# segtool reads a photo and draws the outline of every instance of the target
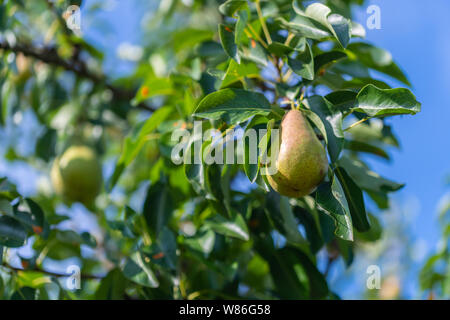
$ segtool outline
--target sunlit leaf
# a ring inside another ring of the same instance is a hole
[[[331,217],[332,217],[335,223],[335,235],[345,240],[353,241],[353,228],[351,215],[345,195],[341,185],[337,179],[333,179],[333,181],[331,182],[322,183],[319,187],[316,194],[316,200],[319,207],[322,210]]]
[[[247,120],[254,115],[268,115],[270,112],[270,103],[265,97],[265,96],[259,93],[238,89],[230,89],[224,89],[210,94],[201,101],[194,112],[194,115],[198,117],[216,120],[221,119],[231,124],[236,124]]]

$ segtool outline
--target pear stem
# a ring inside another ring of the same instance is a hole
[[[346,131],[347,131],[360,124],[368,120],[369,119],[371,118],[369,117],[365,117],[367,118],[364,118],[354,123],[347,128],[343,130]]]
[[[296,108],[294,101],[291,101],[291,108],[292,110],[297,109],[299,108],[297,106]]]
[[[302,90],[299,100],[300,101],[302,101],[304,98],[305,93],[305,89],[303,86]]]

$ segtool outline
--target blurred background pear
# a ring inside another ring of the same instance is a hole
[[[379,298],[383,300],[391,300],[398,299],[400,295],[400,283],[399,279],[395,276],[391,275],[389,276],[383,280],[379,293]]]
[[[94,150],[88,146],[80,145],[75,145],[70,147],[59,157],[55,159],[51,172],[51,178],[55,192],[63,196],[66,201],[71,202],[80,202],[88,206],[92,204],[99,193],[102,185],[102,167]]]

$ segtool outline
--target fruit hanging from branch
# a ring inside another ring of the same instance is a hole
[[[273,189],[283,195],[290,197],[301,197],[309,194],[314,191],[326,175],[328,168],[328,162],[326,152],[323,146],[317,137],[314,131],[301,111],[295,109],[287,112],[282,121],[281,126],[280,150],[276,158],[276,173],[272,175],[268,175],[268,180]]]

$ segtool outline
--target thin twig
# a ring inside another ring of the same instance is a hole
[[[287,38],[286,39],[284,44],[287,46],[289,45],[292,40],[295,36],[293,33],[289,33]]]
[[[345,131],[349,130],[354,127],[370,119],[370,117],[365,117],[367,118],[364,118],[354,123],[347,128],[343,130]]]
[[[263,17],[260,5],[260,0],[257,0],[255,3],[258,16],[264,33],[267,41],[269,45],[272,43],[272,40],[268,29]]]
[[[268,47],[268,46],[265,42],[253,28],[249,23],[248,25],[248,30],[250,30],[250,33],[253,34],[253,35],[256,39],[257,40],[260,42],[263,47],[267,49]]]
[[[12,45],[5,41],[0,42],[0,49],[11,51],[15,53],[21,53],[26,56],[34,58],[47,64],[57,66],[74,73],[80,77],[90,80],[96,84],[101,83],[112,92],[114,100],[130,100],[134,98],[135,92],[131,90],[127,90],[114,86],[108,82],[105,76],[91,72],[87,67],[85,62],[78,59],[69,61],[58,55],[56,48],[50,47],[36,48],[29,44],[17,43]],[[136,107],[149,111],[155,111],[155,108],[140,102]]]
[[[69,274],[65,274],[53,272],[36,267],[31,269],[23,269],[15,267],[12,266],[6,263],[0,265],[18,273],[19,272],[34,271],[42,273],[51,276],[59,278],[62,277],[69,277],[73,275]],[[85,274],[81,273],[80,276],[83,279],[101,279],[105,277],[97,275]]]

